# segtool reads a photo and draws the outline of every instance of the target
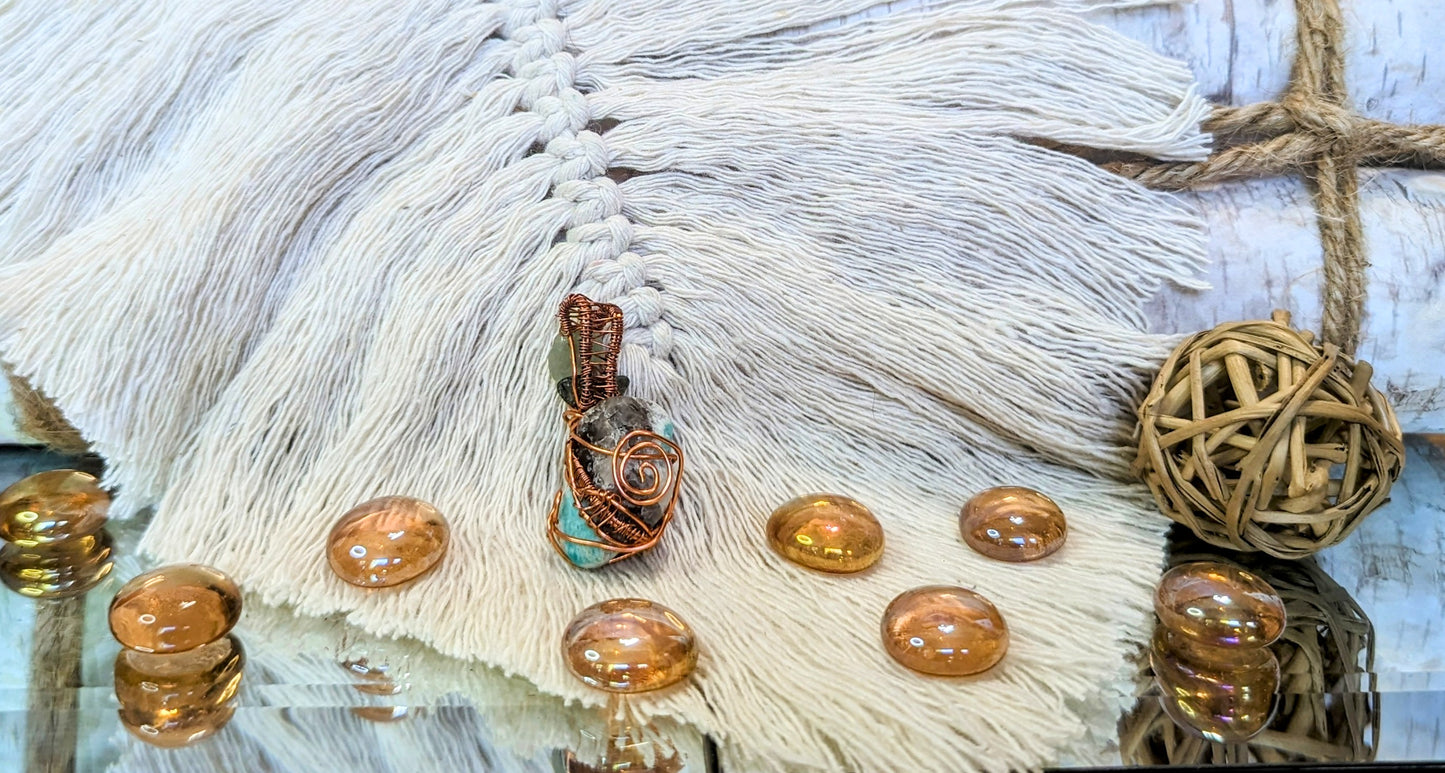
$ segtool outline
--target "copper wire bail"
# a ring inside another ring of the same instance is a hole
[[[565,299],[559,310],[560,333],[572,343],[572,392],[575,404],[563,413],[569,431],[563,454],[563,478],[581,517],[601,537],[598,541],[567,534],[558,526],[562,491],[554,496],[548,523],[549,541],[562,558],[570,560],[563,547],[564,543],[604,550],[612,554],[606,563],[611,564],[650,549],[658,543],[673,517],[683,466],[683,450],[672,440],[647,430],[634,430],[623,437],[615,448],[602,448],[578,436],[577,429],[586,411],[606,399],[622,394],[616,371],[624,321],[620,308],[575,294]],[[597,486],[586,466],[577,457],[577,449],[611,458],[612,489]],[[660,505],[663,513],[656,526],[649,526],[639,513],[640,509]]]

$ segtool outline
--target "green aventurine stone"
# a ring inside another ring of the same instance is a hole
[[[554,340],[549,351],[547,359],[549,373],[553,382],[559,382],[565,379],[569,379],[573,376],[572,349],[569,337],[559,335]]]

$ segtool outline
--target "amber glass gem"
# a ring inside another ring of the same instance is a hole
[[[70,597],[87,592],[108,576],[113,566],[111,537],[104,528],[94,533],[66,541],[26,547],[11,543],[0,546],[0,580],[10,589],[24,596],[41,599]]]
[[[104,524],[111,499],[92,474],[69,469],[44,472],[29,476],[15,483],[0,493],[0,538],[22,546],[31,546],[68,540],[94,533]]]
[[[1277,592],[1262,578],[1232,565],[1215,562],[1195,562],[1180,565],[1167,572],[1160,581],[1155,593],[1155,611],[1164,627],[1207,646],[1262,647],[1274,642],[1283,632],[1286,622],[1285,607]]]
[[[963,588],[950,586],[924,586],[907,591],[895,598],[886,609],[882,623],[882,635],[885,648],[892,657],[906,667],[927,674],[943,676],[962,676],[985,672],[1002,660],[1008,648],[1008,629],[1001,615],[991,602],[977,593]]]
[[[1063,546],[1067,535],[1066,520],[1058,505],[1041,493],[1028,488],[1007,486],[988,489],[977,494],[964,505],[960,517],[960,526],[964,540],[975,551],[994,559],[1015,562],[1031,561],[1050,555]]]
[[[232,703],[238,689],[245,663],[244,651],[238,639],[231,634],[186,652],[170,654],[149,654],[122,649],[114,663],[114,682],[121,722],[132,734],[153,745],[164,747],[186,746],[213,734],[229,721],[234,711]]]
[[[586,608],[568,626],[563,637],[563,651],[569,667],[576,677],[592,687],[617,693],[636,693],[668,687],[687,677],[694,669],[697,659],[696,639],[690,627],[673,611],[659,604],[641,599],[623,598],[605,601]]]
[[[1269,648],[1250,649],[1210,647],[1173,633],[1160,625],[1151,644],[1151,664],[1160,689],[1160,700],[1166,712],[1176,724],[1188,731],[1212,741],[1231,743],[1246,741],[1261,732],[1270,721],[1280,680],[1279,662]]]
[[[185,651],[213,642],[230,631],[239,619],[242,603],[239,588],[227,575],[213,568],[196,564],[177,564],[158,568],[137,576],[123,586],[112,601],[109,612],[109,624],[114,637],[125,647],[144,653],[172,653]]]
[[[800,496],[783,504],[774,511],[767,524],[767,536],[772,549],[791,562],[813,569],[833,573],[848,573],[860,571],[871,566],[881,557],[884,546],[884,534],[880,523],[867,507],[854,500],[843,496],[819,493]]]
[[[331,569],[343,580],[354,585],[371,588],[395,586],[413,580],[434,568],[444,558],[449,542],[450,530],[447,521],[435,507],[421,500],[400,496],[388,496],[365,502],[346,513],[334,526],[328,539],[327,554]]]

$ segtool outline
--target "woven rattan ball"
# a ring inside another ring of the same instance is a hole
[[[1139,449],[1134,468],[1149,485],[1162,511],[1210,544],[1290,558],[1308,555],[1343,540],[1365,515],[1384,503],[1402,468],[1404,455],[1400,427],[1385,397],[1370,385],[1371,368],[1344,355],[1333,345],[1316,346],[1310,333],[1292,329],[1286,312],[1276,312],[1273,320],[1225,324],[1187,339],[1169,356],[1140,409]]]

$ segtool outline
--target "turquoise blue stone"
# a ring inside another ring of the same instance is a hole
[[[564,487],[559,508],[558,527],[565,534],[577,538],[600,542],[606,542],[582,517],[576,505],[572,492]],[[614,554],[601,548],[561,541],[563,551],[569,561],[579,568],[590,569],[604,566]]]

